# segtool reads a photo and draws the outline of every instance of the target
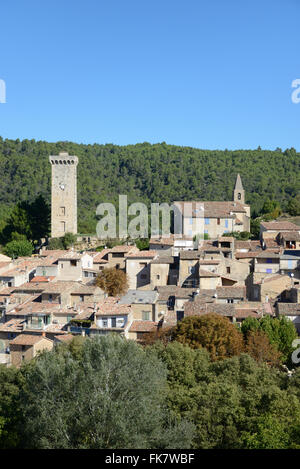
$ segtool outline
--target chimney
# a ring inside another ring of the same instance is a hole
[[[193,301],[195,301],[197,296],[199,295],[200,290],[198,289],[194,292],[193,293]]]
[[[46,332],[44,331],[42,331],[42,335],[41,333],[42,337],[46,338],[44,337],[46,337]]]

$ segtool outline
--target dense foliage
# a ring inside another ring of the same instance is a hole
[[[239,330],[227,318],[214,313],[209,313],[202,316],[193,316],[185,318],[178,323],[173,333],[173,338],[179,342],[186,344],[193,348],[204,348],[208,350],[212,361],[219,360],[240,354],[243,349],[243,338]]]
[[[19,369],[0,367],[0,448],[174,448],[267,448],[300,448],[300,369],[296,369],[291,376],[278,369],[254,360],[245,354],[213,362],[205,349],[195,349],[175,341],[169,343],[157,342],[153,345],[144,347],[115,335],[90,338],[77,337],[68,345],[60,345],[50,352],[45,352]]]
[[[96,220],[95,213],[97,205],[102,202],[118,202],[118,194],[128,194],[128,203],[139,201],[149,204],[153,202],[171,202],[175,200],[231,200],[236,174],[240,172],[246,193],[246,202],[251,204],[253,214],[259,214],[266,200],[276,200],[285,211],[289,202],[300,192],[300,156],[293,148],[282,152],[279,148],[274,151],[264,150],[239,150],[235,151],[203,150],[187,147],[172,146],[165,143],[155,144],[143,143],[134,145],[120,146],[111,144],[101,145],[86,145],[69,142],[48,143],[43,141],[25,140],[3,140],[0,136],[0,172],[2,177],[0,189],[0,214],[7,214],[17,201],[31,202],[41,193],[49,204],[51,170],[48,158],[50,154],[57,154],[61,151],[66,151],[79,157],[78,174],[79,233],[95,233]]]

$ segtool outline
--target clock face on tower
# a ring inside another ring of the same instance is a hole
[[[59,186],[61,190],[64,190],[65,188],[65,184],[61,183],[60,182]]]

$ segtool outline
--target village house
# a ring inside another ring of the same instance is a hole
[[[146,250],[128,254],[126,258],[126,273],[128,277],[129,289],[135,289],[142,288],[151,289],[151,275],[150,262],[159,256],[158,255],[157,251],[151,250]]]
[[[265,241],[265,240],[270,238],[272,239],[276,239],[279,234],[279,233],[283,232],[288,233],[300,233],[300,227],[297,225],[293,223],[285,221],[276,221],[266,222],[262,221],[260,225],[260,239]]]
[[[37,356],[36,355],[44,350],[52,350],[53,346],[53,341],[47,338],[43,335],[20,334],[19,336],[14,339],[10,342],[10,350],[11,364],[19,368],[23,362],[28,361]]]

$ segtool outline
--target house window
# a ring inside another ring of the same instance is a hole
[[[142,320],[147,321],[151,320],[150,319],[150,312],[148,311],[142,311]]]
[[[241,200],[241,193],[238,193],[238,200]]]
[[[79,297],[79,301],[82,302],[84,301],[84,295],[80,295]]]
[[[53,300],[53,298],[52,294],[49,294],[48,299],[51,304]]]
[[[220,218],[217,218],[217,225],[220,225]]]
[[[103,319],[102,322],[102,326],[105,328],[109,327],[108,326],[108,320],[107,319]]]
[[[272,274],[270,273],[272,273],[272,269],[266,269],[266,273]]]
[[[112,328],[116,328],[116,317],[112,317],[111,320],[111,326]]]
[[[292,260],[288,260],[288,269],[292,269],[293,268],[293,264],[292,266],[293,263]]]
[[[160,275],[158,275],[155,277],[159,280],[160,279]]]
[[[230,273],[230,267],[226,267],[227,274],[228,273]]]
[[[228,228],[228,219],[225,219],[225,228]]]
[[[75,266],[76,268],[77,264],[77,261],[75,260],[71,260],[70,263],[71,266]]]
[[[209,218],[205,218],[205,225],[209,225],[210,223],[210,219]]]
[[[193,218],[189,218],[189,224],[192,225],[193,223]]]

